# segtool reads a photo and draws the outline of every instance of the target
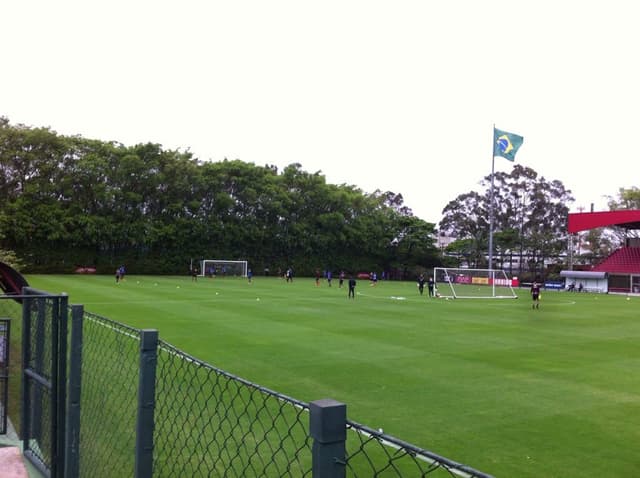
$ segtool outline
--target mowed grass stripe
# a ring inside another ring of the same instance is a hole
[[[640,298],[544,291],[539,310],[532,310],[527,290],[520,290],[518,300],[437,300],[419,296],[414,282],[380,282],[376,288],[358,280],[356,300],[347,300],[347,288],[315,286],[313,278],[296,278],[291,285],[280,279],[257,277],[251,285],[244,279],[201,279],[194,284],[189,277],[130,277],[118,286],[110,276],[27,276],[32,285],[53,292],[68,291],[71,303],[83,303],[88,311],[140,328],[158,328],[161,338],[207,362],[262,385],[304,401],[330,397],[347,403],[350,418],[497,476],[587,476],[633,476],[640,468],[635,446],[640,442],[640,383],[638,379],[640,323],[637,319]]]

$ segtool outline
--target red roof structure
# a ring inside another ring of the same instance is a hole
[[[568,216],[568,232],[573,234],[582,231],[600,227],[613,226],[622,227],[628,229],[640,229],[640,210],[617,210],[615,211],[580,213],[570,213]]]
[[[601,227],[616,226],[627,229],[640,229],[640,210],[618,210],[614,211],[582,213],[572,213],[568,215],[568,232],[573,234],[582,231]],[[634,246],[630,247],[628,243],[625,246],[615,251],[592,269],[593,272],[606,272],[610,274],[629,275],[636,275],[640,274],[640,247]]]

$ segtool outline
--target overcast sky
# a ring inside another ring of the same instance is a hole
[[[4,3],[0,9],[0,32],[3,44],[0,66],[0,112],[14,124],[47,126],[60,134],[120,142],[128,146],[143,142],[161,143],[165,149],[189,150],[201,160],[238,159],[258,165],[284,166],[298,161],[307,172],[321,171],[330,183],[355,185],[367,192],[390,190],[404,195],[405,204],[426,221],[438,223],[445,205],[460,194],[479,189],[481,178],[491,173],[493,126],[525,137],[515,162],[532,168],[549,180],[559,179],[577,197],[570,210],[606,207],[606,196],[616,196],[620,187],[639,186],[640,166],[636,145],[640,123],[639,10],[634,1],[398,0],[327,0],[312,2],[300,0],[155,1],[139,0],[21,0]],[[495,157],[495,171],[508,171],[514,164]]]

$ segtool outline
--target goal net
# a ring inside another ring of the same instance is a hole
[[[202,260],[200,263],[200,268],[199,275],[205,277],[247,277],[248,267],[248,261],[230,260]]]
[[[510,298],[514,299],[518,297],[513,287],[517,285],[517,279],[509,279],[504,270],[484,269],[446,268],[438,267],[434,269],[434,279],[439,297],[450,298]]]

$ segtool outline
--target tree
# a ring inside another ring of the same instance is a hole
[[[640,189],[636,187],[629,188],[619,188],[617,198],[608,195],[608,206],[610,211],[640,209]],[[640,231],[623,228],[609,228],[610,233],[614,238],[613,240],[618,244],[625,244],[627,239],[631,237],[636,238],[640,237]]]
[[[636,209],[640,209],[640,189],[636,187],[629,188],[619,188],[617,198],[608,195],[608,206],[611,211],[617,210]]]
[[[568,206],[573,200],[570,191],[565,189],[562,183],[556,180],[549,181],[530,168],[516,164],[510,172],[499,172],[494,175],[494,234],[496,249],[498,253],[497,263],[501,268],[506,263],[511,264],[511,258],[516,254],[520,255],[519,272],[522,273],[523,263],[530,274],[541,273],[545,261],[562,253],[566,247],[566,237]],[[443,218],[440,224],[440,229],[449,235],[468,240],[464,245],[465,256],[472,267],[485,267],[488,248],[491,176],[486,176],[480,184],[486,188],[483,194],[473,191],[462,194],[448,203],[443,212]]]

